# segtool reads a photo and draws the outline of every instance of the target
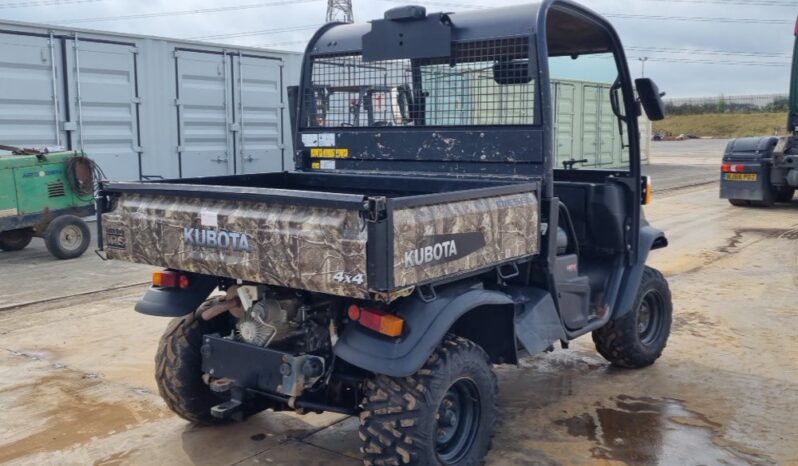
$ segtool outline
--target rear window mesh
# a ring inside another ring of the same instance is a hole
[[[510,38],[468,43],[453,44],[452,56],[443,59],[395,60],[364,62],[360,55],[322,56],[312,59],[311,86],[306,86],[303,98],[303,125],[313,127],[459,126],[504,125],[527,125],[535,123],[535,83],[528,59],[528,38]]]

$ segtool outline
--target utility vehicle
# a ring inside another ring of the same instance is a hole
[[[778,137],[756,137],[742,138],[730,141],[726,148],[721,166],[720,197],[729,201],[734,206],[772,207],[776,202],[789,202],[793,199],[798,183],[798,18],[794,30],[795,38],[789,96],[789,107],[787,119],[788,136]]]
[[[479,465],[488,451],[496,422],[497,383],[492,364],[515,364],[524,353],[537,354],[591,332],[598,351],[614,365],[630,368],[649,366],[661,355],[669,334],[672,309],[668,284],[660,273],[645,264],[650,251],[668,245],[664,234],[645,222],[642,207],[652,191],[640,173],[640,145],[637,121],[641,106],[653,120],[662,119],[664,106],[651,80],[637,80],[638,101],[620,40],[607,20],[574,2],[557,1],[465,13],[430,13],[418,6],[396,7],[368,24],[326,24],[310,39],[295,100],[295,172],[184,179],[172,181],[104,184],[100,197],[103,249],[109,258],[163,266],[136,308],[140,313],[173,317],[156,355],[156,379],[167,406],[189,421],[212,423],[240,419],[262,410],[329,411],[359,415],[365,464]],[[577,116],[585,121],[582,147],[600,157],[608,140],[622,139],[626,168],[580,170],[582,157],[554,166],[554,143]],[[549,85],[555,77],[608,82],[573,95],[568,88]],[[575,99],[584,99],[580,116],[568,110]]]

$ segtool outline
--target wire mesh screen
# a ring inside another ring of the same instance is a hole
[[[363,62],[360,55],[317,57],[312,62],[311,85],[305,88],[303,115],[304,124],[317,127],[448,126],[513,125],[535,124],[535,82],[529,66],[527,38],[514,38],[468,43],[454,44],[452,56],[444,59],[396,60]]]

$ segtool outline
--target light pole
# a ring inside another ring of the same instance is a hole
[[[641,77],[645,78],[645,64],[647,60],[648,62],[648,57],[639,57],[638,59],[641,63]]]

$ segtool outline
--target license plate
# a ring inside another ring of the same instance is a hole
[[[725,173],[725,180],[736,181],[757,181],[758,177],[757,173]]]

